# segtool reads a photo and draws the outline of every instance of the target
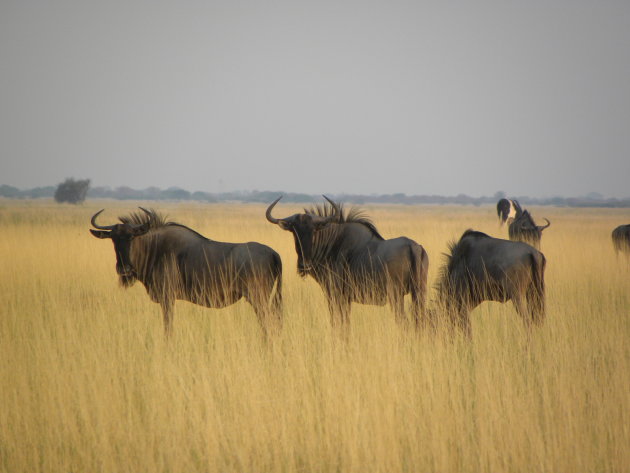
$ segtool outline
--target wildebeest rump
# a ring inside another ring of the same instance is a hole
[[[523,210],[509,225],[508,231],[510,240],[526,242],[531,244],[537,248],[539,248],[543,230],[550,226],[549,220],[545,218],[547,224],[543,226],[537,226],[530,214],[527,210]]]
[[[266,214],[268,220],[293,234],[298,258],[298,272],[303,276],[310,275],[319,283],[327,297],[332,324],[346,326],[352,302],[377,305],[383,305],[389,302],[399,321],[404,315],[404,294],[411,294],[412,304],[412,314],[417,326],[421,321],[425,310],[428,257],[423,247],[411,239],[404,237],[386,240],[381,236],[371,221],[355,209],[347,213],[340,206],[324,196],[331,205],[320,206],[282,219],[275,218],[270,214],[280,197],[268,207]]]
[[[521,207],[517,200],[512,199],[508,199],[502,198],[497,203],[497,214],[500,221],[500,226],[507,222],[509,223],[515,219],[522,211]]]
[[[612,239],[614,248],[616,253],[619,254],[619,252],[626,252],[630,254],[630,224],[625,225],[621,225],[614,229],[612,233]]]
[[[546,262],[544,255],[533,247],[525,243],[494,238],[478,231],[468,230],[461,235],[460,241],[449,244],[450,254],[446,256],[447,260],[441,271],[437,286],[439,300],[453,326],[460,327],[469,337],[471,332],[469,316],[469,312],[484,301],[493,301],[504,302],[511,300],[526,326],[543,323],[545,313],[545,293],[544,274]]]
[[[207,307],[220,308],[231,305],[243,297],[252,305],[265,332],[270,324],[280,323],[282,308],[282,265],[280,257],[273,249],[256,242],[242,243],[229,243],[213,241],[185,226],[172,222],[167,222],[159,214],[141,208],[144,213],[136,213],[120,218],[121,223],[102,227],[96,223],[96,218],[103,210],[96,213],[90,221],[97,230],[89,229],[93,235],[99,238],[109,238],[113,241],[117,258],[116,269],[122,285],[126,287],[138,280],[144,285],[152,301],[160,304],[163,310],[165,332],[169,335],[172,325],[172,311],[175,300],[184,300]]]

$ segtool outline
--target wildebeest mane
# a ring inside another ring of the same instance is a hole
[[[185,229],[207,240],[210,240],[198,232],[180,223],[168,221],[167,216],[159,213],[152,209],[148,209],[150,215],[142,211],[133,212],[128,215],[119,217],[119,219],[122,223],[129,224],[139,225],[148,223],[149,225],[150,231],[165,226],[177,226]]]
[[[142,225],[148,223],[151,230],[165,225],[170,222],[167,221],[167,216],[160,214],[153,209],[148,209],[150,215],[142,211],[136,211],[124,216],[120,216],[119,219],[123,224]]]
[[[518,224],[522,225],[524,224],[530,226],[535,229],[536,225],[528,210],[524,210],[520,215],[519,214],[515,220],[515,221],[518,220]]]
[[[490,238],[490,236],[482,232],[469,229],[467,229],[461,236],[459,240],[450,240],[447,244],[448,253],[442,253],[444,263],[439,269],[437,278],[434,287],[438,292],[448,288],[448,282],[449,268],[458,263],[458,261],[466,255],[469,248],[469,245],[462,244],[462,240],[466,237],[485,238]]]
[[[336,203],[339,210],[338,218],[334,223],[342,224],[347,223],[358,223],[363,225],[370,230],[373,235],[380,240],[384,240],[369,217],[365,213],[362,209],[355,207],[346,210],[342,204]],[[305,207],[304,211],[321,217],[327,217],[335,215],[335,209],[331,204],[327,203],[321,205],[316,205],[307,210]]]

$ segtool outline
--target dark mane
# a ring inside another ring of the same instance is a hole
[[[124,216],[120,216],[119,219],[122,223],[127,224],[139,225],[142,224],[149,223],[151,229],[157,228],[172,223],[167,221],[167,216],[158,213],[153,209],[148,209],[151,215],[150,217],[147,213],[141,211],[137,211],[133,212],[128,215]]]
[[[174,222],[168,221],[166,216],[159,213],[152,209],[148,209],[151,215],[151,216],[142,211],[137,211],[125,216],[120,216],[119,219],[122,223],[129,224],[136,224],[134,225],[149,223],[150,231],[161,227],[170,226],[175,226],[183,228],[196,234],[203,239],[209,240],[208,238],[196,231],[184,225]]]
[[[533,227],[536,227],[535,223],[528,210],[524,210],[515,220],[515,222],[518,221],[521,225],[523,221],[529,224]]]
[[[384,240],[369,217],[365,213],[361,208],[353,207],[347,211],[341,203],[336,203],[340,210],[337,221],[335,223],[341,224],[348,223],[358,223],[363,225],[370,230],[373,235],[380,240]],[[308,209],[304,209],[305,212],[317,215],[323,217],[331,216],[335,214],[335,210],[331,204],[326,203],[322,205],[317,205]]]
[[[461,236],[459,240],[450,240],[447,244],[448,253],[442,253],[444,263],[440,268],[438,274],[437,281],[434,287],[438,292],[445,290],[448,286],[449,267],[454,264],[465,255],[469,247],[467,244],[462,244],[462,240],[467,237],[480,238],[491,238],[490,236],[482,232],[471,229],[467,229]]]

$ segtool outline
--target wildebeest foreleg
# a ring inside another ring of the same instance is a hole
[[[448,313],[450,319],[451,329],[461,330],[468,339],[472,339],[472,332],[470,318],[470,311],[471,309],[464,304],[456,304],[459,306],[455,309],[453,307]]]
[[[173,316],[174,312],[173,309],[174,303],[170,300],[164,300],[160,303],[163,313],[163,317],[165,334],[167,338],[171,336],[172,330]]]
[[[397,294],[391,293],[389,300],[391,307],[394,312],[397,323],[401,323],[405,322],[404,303],[404,299],[402,294]]]
[[[331,326],[334,328],[339,327],[345,330],[347,330],[349,326],[350,301],[346,301],[343,297],[328,297],[328,304],[331,320]]]
[[[532,324],[533,320],[528,307],[523,296],[521,294],[512,297],[512,301],[516,311],[521,318],[528,332],[531,332]]]

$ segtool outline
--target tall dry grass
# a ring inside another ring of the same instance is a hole
[[[283,332],[272,344],[266,344],[251,307],[241,302],[227,309],[211,310],[180,301],[176,304],[173,338],[165,341],[159,307],[149,300],[140,284],[126,291],[118,287],[112,243],[95,239],[88,232],[90,215],[104,205],[103,223],[134,208],[111,202],[72,207],[35,202],[0,202],[0,471],[11,472],[281,472],[504,471],[596,472],[630,471],[630,260],[615,258],[610,238],[612,228],[630,219],[628,211],[533,208],[533,217],[547,216],[553,223],[543,236],[542,249],[547,258],[548,318],[527,345],[524,329],[511,304],[485,304],[473,312],[473,341],[448,341],[409,333],[397,325],[389,308],[353,305],[350,336],[344,341],[331,331],[326,303],[316,283],[298,278],[292,236],[265,221],[262,205],[160,205],[158,210],[218,241],[261,241],[280,252],[284,265],[285,322]],[[447,243],[470,227],[498,236],[507,236],[507,228],[499,229],[492,207],[367,207],[384,237],[406,235],[426,246],[431,262],[429,281],[433,283]],[[299,209],[286,204],[276,210],[287,215]]]

